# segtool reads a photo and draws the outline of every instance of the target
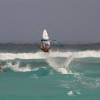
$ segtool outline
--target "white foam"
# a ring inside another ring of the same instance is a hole
[[[68,91],[67,95],[71,96],[80,95],[80,92],[78,91]]]
[[[17,72],[27,72],[32,71],[32,69],[29,65],[22,67],[20,67],[20,63],[18,62],[15,64],[14,65],[10,62],[8,62],[4,67],[3,65],[3,69],[8,68],[9,68],[14,71]]]
[[[64,52],[58,51],[52,51],[48,53],[41,52],[31,53],[5,53],[1,52],[0,55],[0,60],[9,60],[18,59],[16,58],[21,59],[46,59],[47,57],[51,58],[49,57],[66,57],[66,58],[71,56],[74,55],[74,58],[81,58],[92,57],[96,57],[100,58],[100,51],[98,50],[99,51],[92,50],[89,50],[85,51],[72,51],[74,52],[70,51],[66,52],[68,51]]]
[[[71,72],[69,66],[70,63],[76,58],[80,58],[95,57],[100,58],[100,50],[96,51],[97,50],[89,50],[85,51],[72,51],[74,52],[70,51],[63,52],[61,51],[51,51],[48,53],[41,52],[31,53],[0,53],[0,60],[6,60],[21,59],[45,59],[50,66],[55,70],[62,73],[63,74],[70,74]],[[18,64],[12,65],[11,66],[13,67],[8,67],[15,71],[22,71],[20,72],[32,71],[32,69],[28,66],[24,68],[25,67],[19,67],[19,65]],[[60,58],[58,57],[63,58],[65,58],[65,60],[58,59]]]
[[[73,91],[69,91],[67,94],[70,96],[74,96],[74,92]]]
[[[42,55],[41,57],[39,53],[0,53],[0,60],[7,60],[20,59],[42,59]]]

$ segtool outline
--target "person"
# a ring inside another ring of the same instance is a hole
[[[50,46],[50,42],[51,41],[47,40],[42,39],[41,42],[42,47],[45,48],[49,48]]]

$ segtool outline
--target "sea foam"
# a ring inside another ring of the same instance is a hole
[[[89,50],[85,51],[68,51],[64,52],[60,51],[52,51],[48,53],[41,52],[31,53],[6,53],[0,52],[0,60],[6,60],[21,59],[47,59],[47,57],[51,58],[50,57],[52,58],[57,57],[67,57],[65,58],[72,56],[74,56],[74,58],[81,58],[94,57],[98,57],[99,59],[100,55],[100,51],[98,50],[99,51],[92,50]]]

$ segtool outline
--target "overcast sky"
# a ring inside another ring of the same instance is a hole
[[[25,43],[29,42],[33,43],[40,40],[42,33],[43,29],[46,28],[48,32],[52,39],[56,39],[57,41],[64,42],[76,42],[76,43],[80,41],[81,42],[100,42],[100,0],[0,0],[0,42],[10,42]]]

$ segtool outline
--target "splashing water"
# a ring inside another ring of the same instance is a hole
[[[20,62],[16,62],[16,64],[12,64],[11,62],[6,62],[8,63],[4,66],[1,67],[4,69],[8,68],[16,72],[27,72],[32,71],[32,69],[29,65],[21,67],[20,66]]]
[[[99,51],[95,50],[88,50],[86,51],[69,51],[65,52],[59,51],[51,51],[48,53],[41,52],[31,53],[2,53],[1,51],[0,56],[0,60],[4,60],[3,61],[7,60],[22,59],[43,59],[55,70],[62,73],[63,74],[67,74],[71,73],[71,71],[69,67],[70,63],[76,58],[80,58],[95,57],[100,57],[100,51],[98,50]],[[29,65],[25,67],[20,67],[18,63],[17,62],[14,66],[12,63],[8,64],[7,65],[7,66],[6,65],[2,67],[5,68],[6,66],[7,69],[7,67],[11,69],[15,71],[21,71],[23,72],[28,71],[32,71],[32,70]]]
[[[69,64],[72,62],[73,58],[72,54],[70,57],[66,58],[52,58],[48,57],[46,60],[49,65],[54,69],[59,72],[63,74],[71,74],[70,67],[69,69]]]

